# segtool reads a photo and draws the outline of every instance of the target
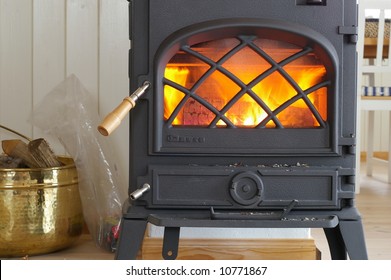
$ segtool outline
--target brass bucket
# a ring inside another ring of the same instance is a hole
[[[13,257],[42,254],[60,250],[73,244],[81,235],[83,227],[83,218],[81,202],[79,193],[77,169],[72,159],[67,157],[59,157],[65,166],[50,168],[42,168],[32,169],[28,168],[0,169],[0,257]]]

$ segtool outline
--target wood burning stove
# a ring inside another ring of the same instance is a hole
[[[134,259],[142,243],[147,223],[165,227],[163,254],[164,259],[176,259],[180,227],[300,228],[324,228],[333,259],[365,259],[367,255],[360,215],[354,205],[355,189],[355,150],[356,70],[355,45],[357,36],[356,1],[294,0],[130,0],[130,89],[136,91],[131,103],[139,99],[138,105],[130,114],[130,176],[129,197],[124,206],[116,259]]]

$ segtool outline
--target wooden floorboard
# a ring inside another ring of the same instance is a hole
[[[315,260],[319,258],[319,254],[317,250],[313,239],[222,239],[189,239],[184,238],[180,240],[177,260],[182,260]],[[157,260],[162,259],[162,240],[157,238],[147,238],[144,242],[140,258],[146,260]]]

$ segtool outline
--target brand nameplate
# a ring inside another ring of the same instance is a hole
[[[196,143],[201,144],[206,142],[206,141],[205,137],[189,136],[170,135],[169,135],[167,136],[167,140],[168,142],[185,143]]]

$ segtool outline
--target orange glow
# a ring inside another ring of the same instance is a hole
[[[184,96],[182,92],[175,89],[169,86],[165,86],[164,91],[164,111],[165,121],[169,118]],[[184,69],[169,67],[167,67],[165,71],[165,77],[175,82],[180,85],[185,85],[186,81],[189,74],[189,69]],[[182,119],[177,117],[173,122],[173,125],[182,125]]]
[[[224,116],[237,127],[255,127],[268,117],[268,114],[252,96],[256,96],[265,103],[271,111],[277,110],[282,105],[298,95],[297,91],[277,70],[259,82],[251,89],[252,93],[246,91],[232,106],[225,108],[230,101],[240,92],[241,88],[224,74],[216,70],[198,87],[193,91],[196,98],[188,97],[183,92],[168,85],[164,86],[164,120],[167,121],[180,103],[185,102],[171,124],[178,126],[209,126],[214,120],[217,112],[226,109]],[[319,127],[319,123],[310,108],[302,98],[294,101],[286,108],[280,112],[274,114],[283,127],[292,128],[304,128]],[[282,68],[295,81],[302,91],[306,90],[323,81],[326,71],[325,67],[320,64],[308,64],[307,58],[306,63],[299,60]],[[205,64],[179,64],[170,62],[165,69],[165,78],[185,88],[190,89],[198,78],[210,68]],[[228,60],[223,66],[242,81],[248,83],[271,67],[267,62],[262,62],[262,65],[248,65],[241,63],[229,64]],[[312,107],[319,113],[323,120],[327,120],[327,89],[323,87],[307,95]],[[216,121],[217,127],[226,127],[226,123],[221,119]],[[271,128],[277,126],[273,120],[269,120],[265,126]],[[246,54],[250,57],[257,55],[249,49]],[[210,107],[202,105],[197,98],[206,102]]]

